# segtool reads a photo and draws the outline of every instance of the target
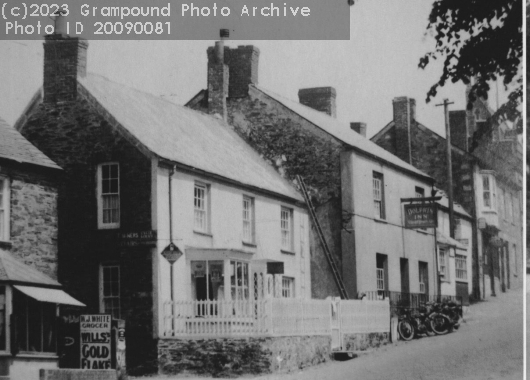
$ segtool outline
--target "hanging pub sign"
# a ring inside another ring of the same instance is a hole
[[[437,228],[437,209],[435,203],[417,203],[415,204],[404,204],[405,224],[405,228]]]
[[[80,327],[81,369],[112,369],[111,332],[111,315],[101,314],[93,315],[80,315]]]

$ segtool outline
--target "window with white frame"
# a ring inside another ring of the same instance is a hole
[[[496,198],[495,189],[496,191],[495,177],[491,174],[482,174],[483,202],[484,207],[488,209],[495,210],[496,206]]]
[[[291,277],[283,276],[282,279],[282,297],[285,298],[294,298],[295,294],[294,293],[294,287],[295,279]]]
[[[57,316],[57,305],[53,303],[41,302],[29,297],[18,291],[14,291],[13,300],[14,329],[15,334],[10,337],[15,340],[14,345],[19,352],[35,354],[42,353],[57,353],[57,326],[56,322]]]
[[[100,312],[106,314],[111,314],[113,318],[120,319],[120,267],[116,264],[104,264],[100,266]]]
[[[387,281],[388,283],[387,275],[388,277],[387,266],[387,255],[376,253],[376,287],[378,291],[378,296],[382,296],[384,291],[387,290],[388,286]]]
[[[384,198],[384,189],[383,174],[374,171],[372,180],[373,186],[374,211],[374,216],[378,219],[385,219]]]
[[[467,280],[467,257],[464,255],[460,255],[456,254],[455,257],[455,264],[456,278],[460,280]]]
[[[199,232],[209,232],[209,189],[207,185],[200,183],[196,183],[194,189],[194,229]]]
[[[10,226],[9,218],[10,204],[10,195],[9,180],[4,177],[0,177],[0,241],[8,241],[10,238],[9,226]]]
[[[448,280],[448,253],[446,248],[441,248],[440,246],[439,251],[439,273],[442,279],[447,280]]]
[[[250,197],[244,196],[243,199],[243,240],[244,242],[253,244],[255,241],[254,234],[255,236],[255,224],[254,199]]]
[[[293,210],[288,208],[282,207],[281,210],[281,246],[283,250],[293,251]]]
[[[231,292],[232,300],[249,300],[249,264],[245,262],[238,261],[232,260],[234,261],[230,261],[230,269],[231,275],[230,279],[231,287]]]
[[[119,163],[106,163],[98,166],[98,222],[99,228],[119,228],[120,224],[120,190],[119,167]]]

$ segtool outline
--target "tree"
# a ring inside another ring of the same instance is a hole
[[[495,124],[505,119],[514,122],[518,132],[522,132],[522,121],[520,107],[523,96],[522,69],[523,49],[522,37],[523,5],[522,0],[435,0],[429,18],[427,33],[432,33],[436,41],[435,48],[420,59],[419,67],[423,69],[433,60],[443,59],[443,71],[438,81],[430,89],[427,94],[427,103],[437,94],[438,88],[444,86],[449,81],[455,83],[461,81],[465,84],[469,84],[474,77],[467,105],[470,110],[477,97],[488,99],[489,82],[500,80],[506,88],[513,88],[506,103],[499,108],[492,117]]]

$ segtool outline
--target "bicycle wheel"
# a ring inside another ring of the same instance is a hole
[[[412,325],[410,321],[409,321],[405,319],[404,320],[400,320],[398,324],[398,332],[402,340],[408,341],[412,340],[415,334],[415,330],[413,325]]]

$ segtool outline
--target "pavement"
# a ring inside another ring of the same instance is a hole
[[[524,358],[524,321],[523,308],[525,295],[522,288],[503,293],[472,306],[459,330],[443,336],[425,337],[406,342],[387,345],[373,352],[348,361],[340,362],[335,361],[306,369],[298,372],[239,378],[258,380],[332,380],[336,379],[395,380],[524,380],[523,370]],[[208,377],[172,376],[155,376],[146,378],[135,378],[145,380],[163,380],[189,378],[198,379],[212,379]],[[528,292],[525,298],[530,299]]]

